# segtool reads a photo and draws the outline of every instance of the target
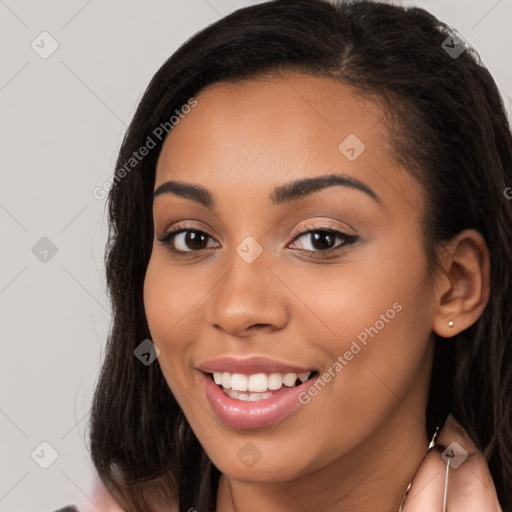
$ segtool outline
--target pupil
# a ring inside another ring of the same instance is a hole
[[[314,240],[312,245],[317,249],[323,249],[332,247],[334,242],[334,238],[330,232],[326,231],[319,231],[312,233],[313,236],[313,240]],[[318,243],[319,240],[322,240],[322,238],[328,240],[327,244],[323,243]]]
[[[196,231],[188,231],[185,238],[185,242],[189,248],[197,250],[203,249],[202,243],[206,242],[206,236],[203,234]]]

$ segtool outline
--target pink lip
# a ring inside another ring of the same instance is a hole
[[[234,399],[226,395],[219,385],[215,383],[210,375],[201,372],[200,375],[205,389],[206,395],[213,409],[223,422],[229,426],[240,429],[252,429],[265,427],[284,420],[297,406],[301,405],[298,398],[300,393],[305,393],[316,378],[310,379],[296,387],[287,388],[283,387],[272,397],[253,402]]]
[[[292,365],[276,360],[270,359],[263,356],[257,356],[245,358],[237,358],[229,356],[212,359],[201,363],[198,367],[201,371],[206,373],[221,372],[239,373],[243,374],[264,373],[296,373],[298,374],[316,370],[312,368],[305,368]]]

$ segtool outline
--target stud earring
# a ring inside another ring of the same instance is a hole
[[[448,326],[451,328],[453,328],[454,324],[454,322],[450,320],[448,323]]]

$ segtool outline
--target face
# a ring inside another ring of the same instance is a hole
[[[407,424],[423,422],[432,358],[431,330],[434,308],[420,221],[425,202],[420,186],[393,160],[382,106],[358,95],[335,80],[291,74],[239,84],[214,83],[196,95],[197,105],[176,125],[165,141],[157,166],[153,212],[155,237],[144,288],[145,309],[153,341],[161,351],[158,361],[168,384],[209,457],[222,472],[242,481],[290,480],[368,451]]]

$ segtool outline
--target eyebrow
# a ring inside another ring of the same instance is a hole
[[[378,203],[382,203],[380,197],[367,185],[354,177],[343,174],[331,174],[323,176],[305,178],[297,180],[275,187],[274,191],[269,195],[272,205],[280,205],[293,200],[300,199],[320,190],[334,186],[342,186],[363,192]],[[200,185],[190,183],[174,181],[170,180],[157,187],[153,194],[153,199],[164,194],[172,194],[183,198],[192,200],[209,209],[215,209],[217,205],[212,193],[206,188]]]

